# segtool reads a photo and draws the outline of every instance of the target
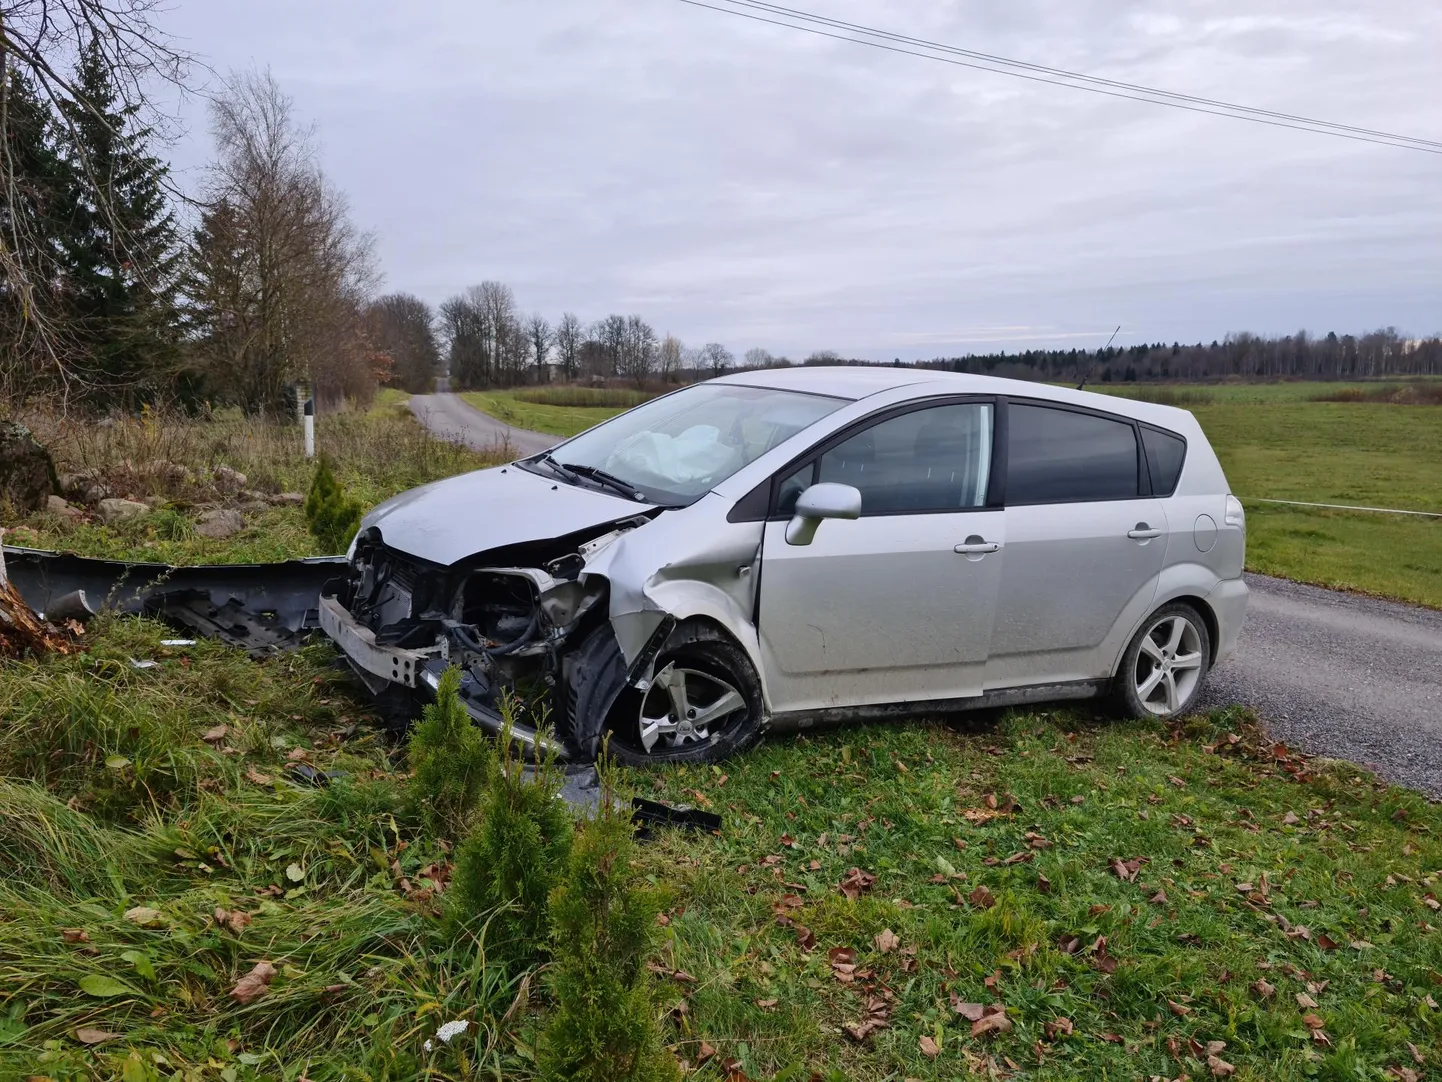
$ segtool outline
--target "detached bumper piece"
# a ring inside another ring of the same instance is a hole
[[[199,635],[220,640],[259,656],[299,647],[309,631],[320,627],[318,604],[325,583],[345,574],[346,560],[342,555],[265,564],[179,566],[86,558],[71,554],[6,546],[4,554],[10,578],[28,605],[52,619],[88,619],[102,609],[157,617]]]

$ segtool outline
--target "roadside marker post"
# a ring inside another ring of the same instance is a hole
[[[307,459],[315,458],[315,406],[313,397],[306,397],[303,408],[304,446],[304,454]]]

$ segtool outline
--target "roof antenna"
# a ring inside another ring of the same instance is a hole
[[[1089,367],[1088,373],[1083,377],[1076,389],[1080,390],[1084,389],[1086,383],[1090,376],[1091,372]],[[1106,344],[1103,348],[1105,349],[1109,348],[1112,342],[1121,328],[1120,324],[1114,331]]]

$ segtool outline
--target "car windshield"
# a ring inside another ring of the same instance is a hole
[[[626,485],[653,503],[687,505],[763,454],[847,403],[846,399],[728,384],[706,383],[687,388],[636,407],[550,451],[551,461],[595,478],[594,470]]]

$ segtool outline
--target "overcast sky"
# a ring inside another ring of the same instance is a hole
[[[375,231],[387,290],[411,291],[434,303],[486,277],[510,283],[524,311],[639,314],[691,344],[720,339],[739,354],[752,345],[795,356],[826,347],[853,356],[912,358],[1043,345],[1098,345],[1121,323],[1119,342],[1214,339],[1231,332],[1358,331],[1389,324],[1416,335],[1442,330],[1442,157],[1130,103],[869,49],[661,0],[177,0],[164,24],[216,70],[267,65],[319,131],[327,173],[349,195],[358,224]],[[1406,0],[1193,0],[1147,3],[1119,0],[792,0],[813,12],[1026,61],[1344,123],[1442,140],[1442,5]],[[188,108],[189,136],[173,157],[190,169],[209,152],[203,106]]]

